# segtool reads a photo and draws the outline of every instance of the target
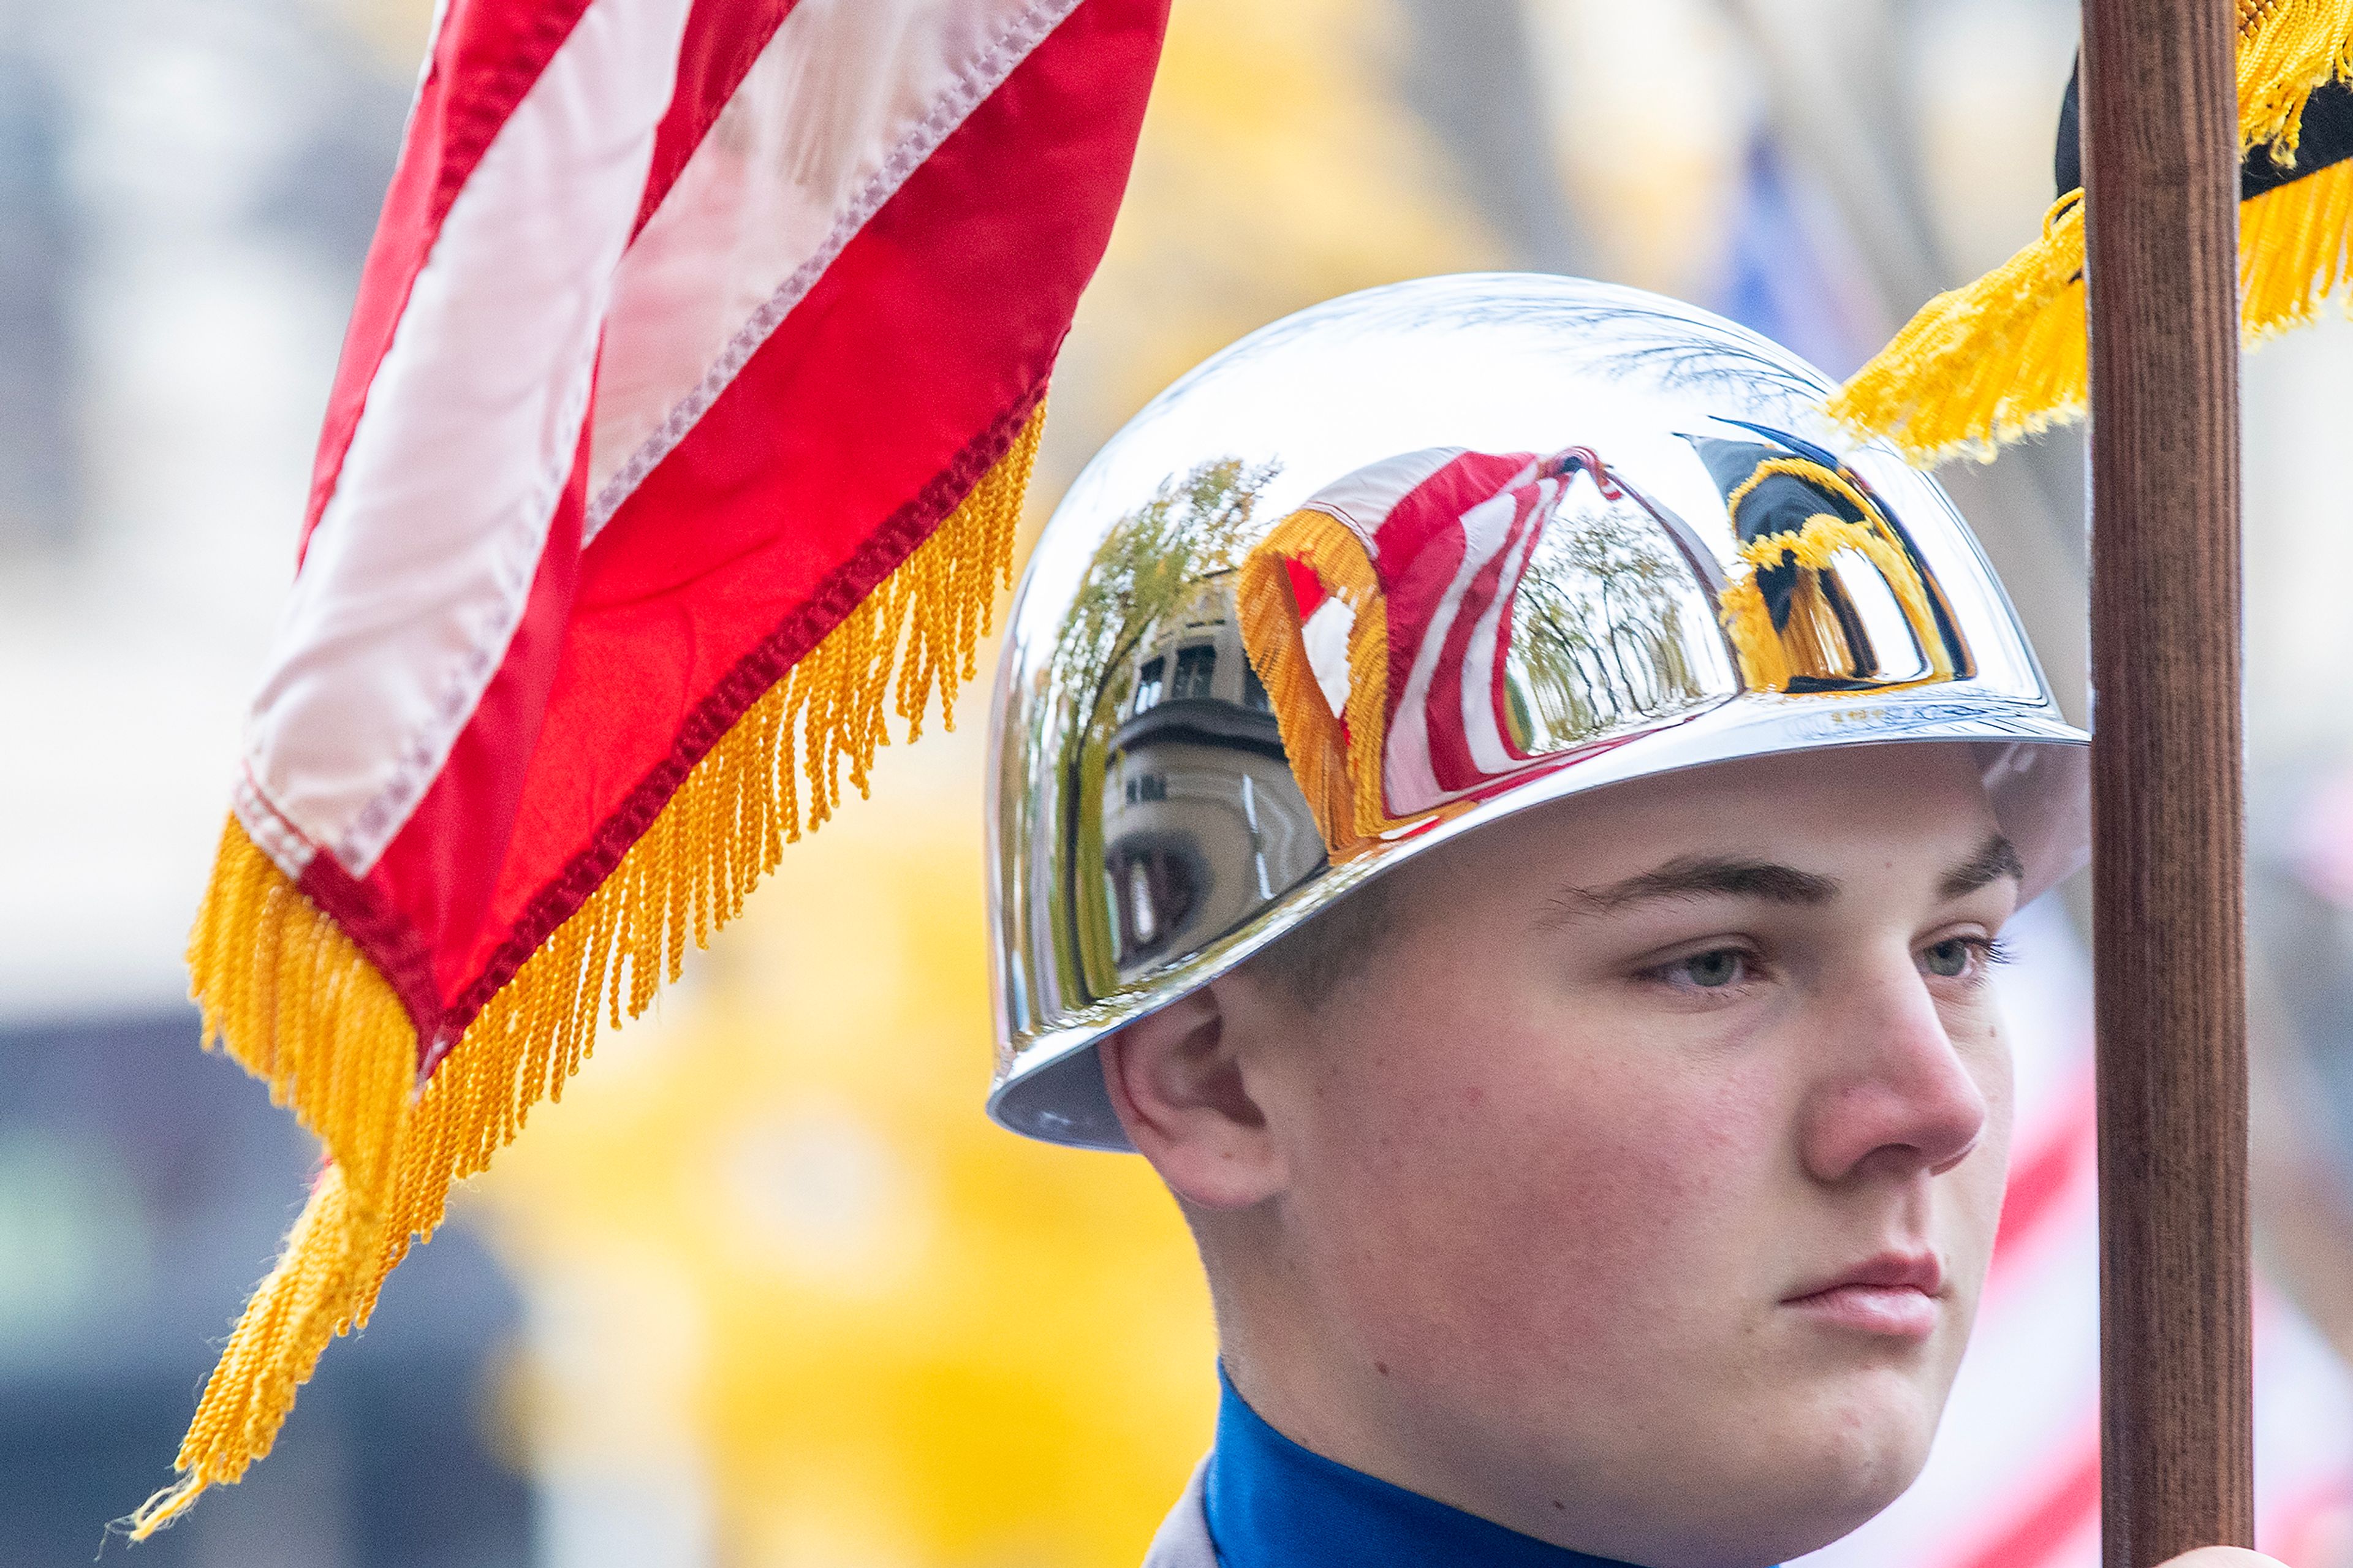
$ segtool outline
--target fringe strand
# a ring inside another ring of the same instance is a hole
[[[1321,510],[1306,508],[1285,518],[1245,557],[1237,594],[1244,649],[1269,696],[1291,763],[1333,860],[1344,859],[1394,823],[1388,815],[1381,757],[1387,723],[1388,644],[1386,605],[1372,562],[1348,526]],[[1332,596],[1349,605],[1354,617],[1347,637],[1348,685],[1341,713],[1336,716],[1310,664],[1285,562],[1294,560],[1313,572]]]

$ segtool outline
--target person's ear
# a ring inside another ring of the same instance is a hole
[[[1180,1199],[1213,1210],[1248,1207],[1279,1194],[1288,1183],[1287,1164],[1270,1132],[1264,1110],[1253,1100],[1242,1059],[1242,1043],[1221,1003],[1220,987],[1213,983],[1130,1025],[1098,1047],[1110,1100],[1131,1142]]]

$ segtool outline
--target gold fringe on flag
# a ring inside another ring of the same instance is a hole
[[[992,628],[995,593],[1010,583],[1015,532],[1044,416],[1041,403],[1006,453],[921,547],[747,710],[694,767],[601,886],[551,934],[472,1022],[419,1091],[416,1032],[390,985],[335,924],[319,911],[231,819],[189,943],[192,993],[202,1007],[207,1047],[218,1042],[323,1142],[327,1163],[273,1269],[253,1293],[206,1386],[175,1462],[181,1479],[152,1498],[129,1521],[132,1539],[143,1539],[265,1455],[326,1343],[366,1321],[386,1274],[441,1222],[450,1184],[483,1170],[542,1099],[554,1099],[588,1054],[598,1026],[643,1013],[662,980],[678,978],[689,941],[701,947],[802,833],[821,825],[843,798],[842,763],[861,795],[893,708],[915,739],[935,690],[949,728],[955,692],[976,675],[976,645]]]
[[[2242,334],[2253,344],[2316,319],[2323,304],[2348,281],[2348,241],[2353,241],[2353,160],[2337,163],[2241,204],[2241,269]]]
[[[1862,434],[1887,437],[1913,462],[1926,466],[1959,454],[1988,461],[2006,444],[2081,418],[2088,398],[2081,190],[2063,195],[2046,216],[2042,237],[1978,280],[1934,298],[1828,402],[1830,415]],[[2339,163],[2263,192],[2241,203],[2240,267],[2244,338],[2250,344],[2309,320],[2347,282],[2348,223],[2353,216],[2353,164]],[[2333,81],[2353,79],[2353,0],[2240,0],[2237,64],[2242,155],[2263,149],[2280,163],[2293,163],[2311,94]]]

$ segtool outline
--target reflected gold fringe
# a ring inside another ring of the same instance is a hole
[[[1266,689],[1294,773],[1333,858],[1342,858],[1388,826],[1380,762],[1386,725],[1388,644],[1385,603],[1373,563],[1347,525],[1320,510],[1305,509],[1289,515],[1252,549],[1242,564],[1239,592],[1240,629],[1245,650]],[[1349,605],[1355,616],[1348,644],[1350,673],[1343,716],[1335,716],[1307,658],[1299,614],[1283,563],[1295,559],[1314,571],[1331,595]]]
[[[1950,679],[1954,672],[1950,652],[1938,630],[1927,591],[1908,555],[1876,520],[1877,512],[1840,479],[1837,486],[1863,506],[1875,521],[1863,523],[1827,514],[1815,514],[1798,530],[1762,535],[1740,547],[1742,568],[1719,596],[1719,616],[1739,657],[1743,683],[1755,691],[1786,691],[1798,670],[1791,662],[1784,637],[1773,625],[1757,577],[1758,571],[1788,563],[1819,575],[1830,570],[1836,553],[1852,549],[1863,554],[1889,584],[1929,662],[1931,679]],[[1820,480],[1820,466],[1806,463],[1807,477]]]
[[[1743,685],[1752,690],[1777,692],[1787,690],[1793,675],[1778,633],[1753,570],[1736,576],[1719,595],[1718,616],[1737,652]]]
[[[823,823],[845,796],[842,774],[862,795],[893,709],[915,739],[934,692],[949,728],[955,691],[976,675],[976,645],[991,629],[995,593],[1010,579],[1015,532],[1044,414],[1041,403],[1008,451],[926,541],[744,713],[697,763],[600,887],[560,925],[484,1007],[420,1090],[414,1089],[418,1041],[393,989],[335,923],[319,911],[231,818],[189,942],[192,993],[202,1006],[207,1047],[218,1042],[323,1142],[327,1163],[274,1268],[252,1295],[206,1388],[176,1461],[179,1481],[151,1498],[128,1521],[132,1539],[143,1539],[264,1456],[327,1342],[366,1321],[386,1274],[441,1222],[450,1184],[480,1171],[586,1058],[598,1026],[641,1014],[662,980],[678,978],[686,951],[732,918],[787,844]]]

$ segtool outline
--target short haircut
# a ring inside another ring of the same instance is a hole
[[[1401,879],[1391,875],[1379,877],[1348,893],[1271,944],[1250,961],[1251,971],[1304,1010],[1319,1011],[1351,976],[1395,933],[1401,910]]]

